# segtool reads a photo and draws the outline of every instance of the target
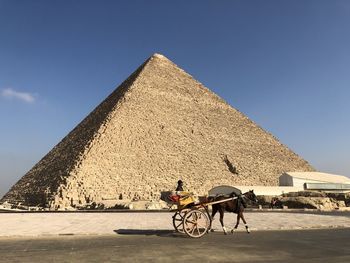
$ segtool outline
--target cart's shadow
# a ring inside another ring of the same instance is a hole
[[[114,230],[114,232],[120,235],[144,235],[148,236],[152,235],[161,237],[180,238],[186,238],[187,236],[186,234],[182,234],[174,231],[172,230],[155,230],[135,229],[116,229],[118,230]]]

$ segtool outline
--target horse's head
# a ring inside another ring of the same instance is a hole
[[[257,197],[254,192],[253,190],[249,190],[248,192],[244,193],[244,195],[245,197],[253,202],[258,203],[258,201]]]

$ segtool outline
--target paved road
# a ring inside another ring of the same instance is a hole
[[[350,250],[349,246],[350,236],[350,229],[332,229],[330,230],[274,231],[259,231],[248,234],[240,231],[234,235],[223,236],[222,232],[212,233],[200,239],[190,239],[185,236],[168,231],[130,230],[120,231],[120,235],[82,237],[70,236],[51,238],[22,239],[14,238],[0,238],[0,262],[7,262],[202,262],[312,262],[330,262],[334,263],[341,262],[350,262]]]

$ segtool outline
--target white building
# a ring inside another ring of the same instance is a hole
[[[343,176],[333,174],[317,172],[284,172],[279,178],[279,186],[239,186],[235,185],[236,188],[240,189],[243,193],[253,189],[256,195],[260,195],[275,196],[291,192],[295,192],[307,190],[314,190],[328,192],[335,192],[337,193],[350,192],[350,178]]]
[[[350,178],[344,176],[318,172],[284,172],[279,178],[279,185],[282,186],[286,186],[303,187],[305,183],[316,184],[350,184]]]

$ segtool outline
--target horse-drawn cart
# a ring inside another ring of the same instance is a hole
[[[237,194],[232,195],[236,190],[236,188],[226,186],[222,187],[216,187],[209,191],[209,196],[197,196],[192,193],[188,192],[168,192],[166,200],[170,206],[176,205],[178,208],[171,210],[176,212],[174,214],[172,217],[174,229],[178,232],[187,234],[188,236],[193,238],[197,238],[201,237],[210,231],[212,223],[212,219],[208,207],[211,205],[222,203],[234,200],[238,198]],[[227,196],[227,198],[215,201],[215,197],[220,196]]]

